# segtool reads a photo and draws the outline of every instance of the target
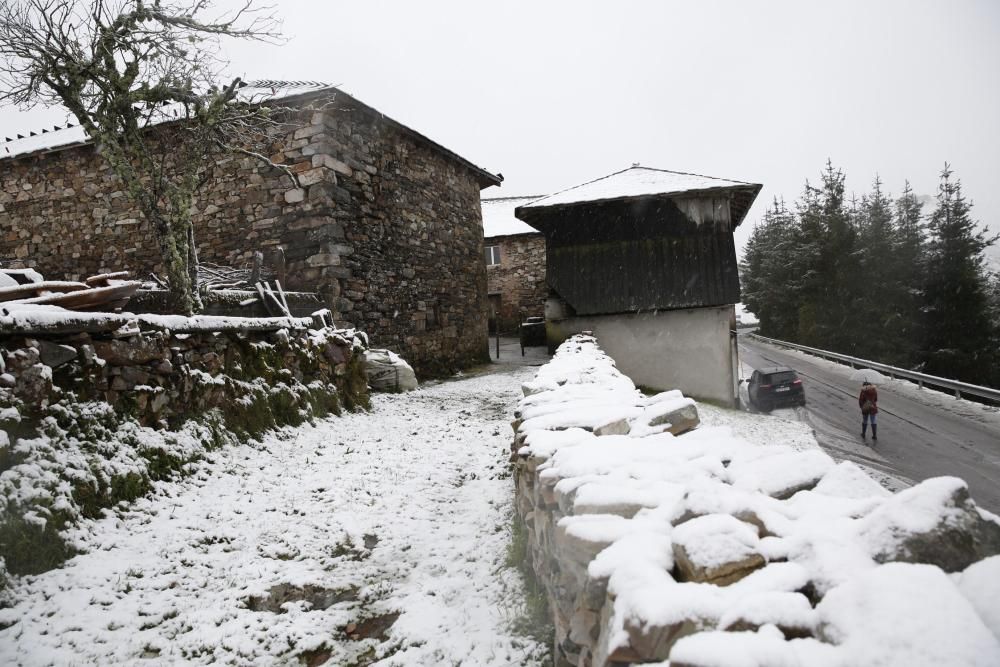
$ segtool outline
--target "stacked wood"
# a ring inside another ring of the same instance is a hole
[[[142,284],[138,281],[127,281],[128,273],[124,271],[97,275],[87,278],[85,282],[65,281],[50,281],[32,282],[12,286],[0,287],[0,302],[14,304],[53,305],[74,311],[104,311],[117,312],[126,304]]]
[[[252,268],[241,268],[227,267],[206,262],[200,262],[198,266],[198,286],[200,290],[247,289],[253,289],[257,282],[271,279],[270,272],[262,266],[262,255],[260,260],[256,259]]]

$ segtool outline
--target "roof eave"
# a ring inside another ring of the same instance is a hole
[[[500,186],[503,180],[502,175],[489,172],[422,134],[395,120],[336,87],[328,87],[278,98],[265,100],[259,103],[287,102],[320,97],[334,93],[345,96],[365,112],[380,118],[398,130],[446,156],[472,172],[481,190],[491,186]],[[70,149],[93,144],[92,140],[76,141],[61,145],[48,147],[9,156],[0,156],[0,160],[26,158]],[[178,121],[170,120],[156,126],[166,125]]]
[[[743,220],[762,188],[762,184],[746,183],[742,184],[692,190],[683,190],[661,193],[636,195],[562,203],[547,205],[531,203],[515,208],[513,215],[530,226],[539,229],[529,218],[559,209],[580,207],[588,205],[638,201],[654,199],[671,199],[686,195],[700,196],[726,192],[732,192],[743,193],[747,198],[745,205],[741,204],[739,209],[733,212],[733,228],[737,227]]]

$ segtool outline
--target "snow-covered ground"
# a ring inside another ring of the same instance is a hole
[[[510,538],[512,490],[506,460],[511,434],[509,420],[522,383],[534,374],[529,368],[428,386],[409,394],[375,396],[370,414],[352,414],[274,435],[260,443],[226,448],[211,455],[190,478],[157,485],[155,494],[95,522],[84,523],[75,541],[88,550],[55,571],[14,581],[6,594],[12,604],[0,613],[0,664],[295,664],[297,656],[332,665],[372,664],[391,665],[541,665],[547,648],[509,629],[523,604],[522,584],[516,571],[503,565]]]
[[[505,563],[510,538],[512,489],[507,463],[513,410],[535,368],[499,368],[499,372],[430,385],[406,394],[374,396],[372,413],[347,415],[269,436],[262,442],[226,448],[210,455],[189,478],[156,485],[155,493],[98,521],[84,521],[72,540],[86,551],[58,570],[12,580],[0,618],[0,664],[264,664],[395,665],[542,665],[549,648],[512,630],[525,602],[520,576]],[[758,415],[699,405],[703,427],[729,427],[733,435],[759,447],[779,443],[800,453],[818,448],[808,425],[791,418]]]

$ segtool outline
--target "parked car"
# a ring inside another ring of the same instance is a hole
[[[754,371],[748,382],[748,396],[751,407],[763,411],[770,411],[776,407],[789,406],[804,406],[806,401],[803,385],[795,370],[788,367],[779,366],[759,369]]]

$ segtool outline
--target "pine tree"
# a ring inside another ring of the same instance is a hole
[[[766,211],[761,222],[756,225],[747,245],[740,268],[743,300],[750,311],[755,313],[760,321],[760,331],[766,335],[778,338],[794,338],[797,320],[797,309],[795,302],[794,270],[791,264],[796,229],[794,215],[787,210],[783,201],[775,199],[773,206]]]
[[[947,163],[941,175],[936,208],[929,221],[930,236],[927,255],[927,279],[925,284],[924,319],[925,334],[924,345],[927,372],[975,383],[988,383],[997,357],[993,346],[996,340],[990,315],[984,250],[997,240],[997,236],[987,236],[987,232],[978,229],[971,217],[971,205],[963,196],[960,180],[951,178],[952,172]]]
[[[845,203],[845,175],[828,160],[821,177],[822,185],[817,188],[808,184],[798,207],[800,221],[796,264],[802,271],[802,283],[799,310],[798,340],[807,344],[848,353],[855,352],[858,328],[863,320],[856,306],[862,279],[860,260],[857,254],[857,232]]]
[[[925,247],[926,243],[926,229],[923,220],[922,204],[913,193],[910,184],[906,180],[902,194],[895,204],[895,239],[891,259],[895,276],[900,287],[898,313],[898,322],[894,324],[898,331],[897,364],[911,367],[923,361],[919,351],[923,338],[921,306],[924,298],[923,284],[926,273]]]
[[[861,280],[856,284],[857,294],[856,308],[863,322],[861,326],[866,334],[857,336],[852,343],[858,356],[894,364],[900,362],[899,351],[904,334],[901,330],[905,288],[900,279],[894,251],[897,245],[897,230],[894,223],[891,199],[883,192],[881,179],[876,175],[871,193],[864,196],[858,211],[857,224],[859,239],[858,255],[860,259]]]

